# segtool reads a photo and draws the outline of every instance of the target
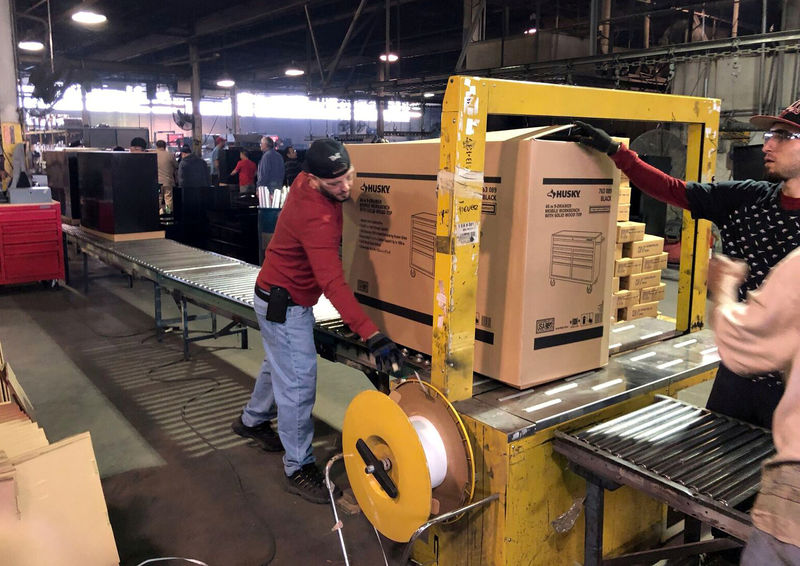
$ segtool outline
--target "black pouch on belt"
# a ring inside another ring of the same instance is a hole
[[[266,317],[268,321],[279,323],[284,323],[286,320],[286,315],[287,309],[290,303],[290,297],[287,289],[277,286],[271,286]]]

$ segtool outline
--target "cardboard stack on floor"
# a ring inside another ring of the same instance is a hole
[[[620,181],[619,204],[617,221],[614,273],[612,281],[612,317],[618,322],[658,316],[658,302],[664,298],[666,285],[661,282],[661,271],[667,267],[668,253],[663,251],[664,238],[645,234],[645,224],[629,221],[631,189],[627,178],[623,175]]]
[[[33,408],[24,393],[10,365],[5,360],[0,346],[0,562],[5,566],[46,566],[57,564],[64,566],[115,566],[120,563],[109,520],[90,437],[88,432],[50,444],[43,431],[33,419]]]

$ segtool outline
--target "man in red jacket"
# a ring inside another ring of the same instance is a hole
[[[640,190],[657,199],[691,211],[694,218],[710,219],[719,227],[723,241],[723,251],[727,256],[745,261],[749,267],[748,275],[739,288],[739,300],[744,300],[748,291],[757,290],[773,266],[800,245],[800,101],[796,101],[778,116],[754,116],[750,121],[756,128],[765,130],[763,152],[766,181],[745,180],[710,183],[686,182],[667,175],[640,160],[636,153],[610,138],[607,133],[582,122],[576,122],[576,139],[588,146],[607,154]],[[784,390],[783,379],[778,371],[755,376],[741,376],[721,363],[707,405],[708,409],[767,428],[772,426],[772,416]]]
[[[235,434],[255,440],[265,451],[286,451],[283,459],[287,489],[314,503],[327,503],[329,498],[323,474],[316,464],[312,451],[313,423],[311,414],[315,399],[317,358],[313,333],[314,319],[312,308],[323,292],[351,329],[362,337],[375,358],[379,370],[389,372],[400,362],[401,356],[397,346],[379,331],[363,310],[345,281],[339,251],[342,234],[342,202],[349,200],[354,174],[347,151],[341,143],[330,139],[315,140],[307,152],[303,171],[297,176],[279,218],[256,283],[254,303],[265,351],[265,357],[251,397],[242,414],[231,426]],[[272,430],[271,421],[277,415],[277,433]]]
[[[239,179],[239,188],[240,192],[253,192],[255,189],[255,179],[257,167],[255,163],[251,160],[249,158],[245,149],[241,149],[240,154],[240,159],[235,167],[231,172],[231,175],[238,174]]]

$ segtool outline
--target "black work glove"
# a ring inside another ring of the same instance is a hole
[[[392,373],[398,371],[402,356],[400,351],[396,344],[390,340],[387,336],[379,332],[367,340],[367,346],[373,356],[374,356],[378,370],[387,373]]]
[[[617,152],[621,143],[615,141],[603,130],[577,120],[570,132],[570,137],[580,143],[602,152],[610,156]]]

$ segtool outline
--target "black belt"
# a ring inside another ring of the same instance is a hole
[[[266,291],[261,288],[256,284],[254,290],[255,294],[264,301],[269,302],[270,298],[270,292]],[[290,298],[289,297],[288,306],[297,306],[299,305]]]

